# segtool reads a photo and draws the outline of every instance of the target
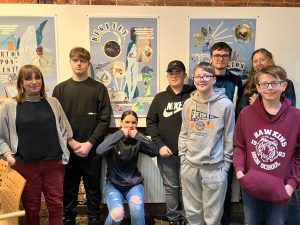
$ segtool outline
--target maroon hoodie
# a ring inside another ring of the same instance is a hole
[[[270,118],[264,108],[262,99],[258,98],[253,105],[245,107],[241,112],[238,118],[234,134],[234,152],[233,163],[236,171],[243,171],[245,176],[238,180],[242,188],[257,199],[273,202],[277,202],[281,203],[288,202],[290,199],[285,189],[284,185],[289,184],[295,189],[300,182],[300,110],[292,107],[289,101],[283,95],[281,99],[282,105],[277,115]]]

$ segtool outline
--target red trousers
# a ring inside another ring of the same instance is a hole
[[[63,225],[63,205],[62,201],[63,197],[63,187],[64,171],[64,167],[61,160],[47,160],[31,163],[24,163],[17,160],[13,168],[17,171],[26,179],[26,182],[24,190],[22,194],[22,200],[23,204],[26,214],[26,225],[40,225],[40,218],[39,216],[41,204],[41,193],[43,192],[45,199],[49,215],[49,225]]]

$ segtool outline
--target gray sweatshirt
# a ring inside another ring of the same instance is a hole
[[[183,120],[178,142],[179,154],[183,160],[186,159],[188,163],[195,167],[209,169],[224,168],[227,172],[229,169],[232,161],[233,149],[233,137],[235,117],[234,112],[234,108],[232,102],[226,97],[224,89],[215,89],[212,97],[207,100],[199,99],[196,91],[192,92],[190,98],[184,103],[182,111],[182,120]]]

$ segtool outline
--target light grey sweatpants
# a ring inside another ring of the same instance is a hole
[[[184,206],[186,213],[186,217],[190,225],[220,225],[220,221],[223,213],[223,206],[226,192],[227,188],[227,172],[223,168],[209,169],[201,169],[193,167],[184,159],[181,165],[182,194]]]

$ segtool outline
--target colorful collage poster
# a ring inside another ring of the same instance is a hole
[[[112,112],[114,117],[119,117],[125,110],[134,110],[140,117],[145,117],[152,101],[158,90],[158,77],[157,62],[158,64],[157,53],[158,46],[157,39],[157,18],[119,18],[89,17],[90,47],[92,67],[92,71],[91,76],[96,80],[102,83],[107,87],[112,107]]]
[[[190,18],[189,47],[189,66],[190,78],[196,64],[203,61],[210,62],[210,49],[213,44],[217,42],[224,42],[231,46],[233,50],[231,60],[228,65],[228,69],[235,74],[240,76],[243,80],[247,79],[248,72],[251,68],[251,55],[255,48],[256,23],[256,19],[204,19]]]
[[[57,82],[56,50],[55,22],[54,17],[46,17],[2,16],[0,18],[0,100],[4,100],[16,96],[17,92],[16,85],[18,69],[25,64],[32,64],[40,68],[41,72],[43,73],[47,95],[52,95],[52,91]]]

